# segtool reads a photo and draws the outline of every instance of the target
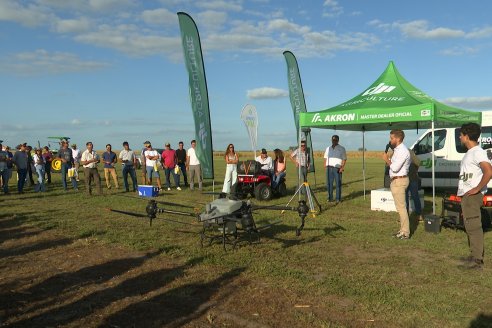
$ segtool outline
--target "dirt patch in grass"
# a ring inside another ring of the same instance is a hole
[[[49,327],[60,326],[73,327],[88,326],[129,327],[302,327],[313,324],[337,323],[343,326],[351,321],[345,310],[350,311],[356,307],[352,301],[329,295],[323,300],[307,293],[301,295],[252,278],[246,268],[226,269],[218,266],[200,265],[204,258],[198,257],[185,260],[173,257],[164,250],[144,252],[138,252],[114,245],[107,245],[90,238],[76,239],[66,238],[54,230],[44,230],[24,225],[15,217],[0,217],[0,325],[15,327]],[[348,326],[360,326],[351,322]]]

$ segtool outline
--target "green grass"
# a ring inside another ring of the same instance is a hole
[[[370,190],[381,188],[383,184],[383,161],[378,159],[366,159],[366,198],[363,197],[362,164],[361,159],[349,159],[343,178],[343,202],[335,207],[327,206],[324,174],[321,159],[317,158],[316,186],[311,174],[310,183],[325,211],[314,218],[309,217],[301,237],[295,237],[295,229],[300,220],[295,212],[259,211],[254,214],[257,227],[282,220],[261,233],[261,243],[224,253],[220,245],[200,248],[198,234],[200,226],[183,226],[158,219],[163,218],[191,222],[190,218],[160,214],[151,227],[146,219],[131,217],[108,211],[107,208],[144,213],[146,201],[121,197],[121,191],[104,189],[104,196],[85,196],[81,181],[81,191],[64,193],[61,189],[58,174],[54,174],[54,182],[48,193],[40,194],[29,192],[23,195],[15,194],[15,185],[11,181],[12,195],[2,197],[2,217],[14,216],[19,223],[58,230],[74,238],[96,239],[105,243],[115,243],[137,250],[159,249],[169,256],[185,261],[197,258],[204,258],[198,265],[204,267],[211,280],[218,272],[246,266],[245,276],[271,284],[277,288],[288,290],[329,306],[335,314],[355,320],[353,326],[365,326],[365,320],[375,320],[375,326],[428,327],[467,327],[479,314],[492,315],[492,270],[488,267],[481,273],[465,272],[457,268],[457,258],[468,254],[466,234],[445,229],[439,234],[426,233],[421,223],[409,241],[398,241],[389,236],[399,228],[396,213],[370,211]],[[212,196],[186,190],[180,191],[161,192],[160,200],[202,208],[204,204],[212,200]],[[319,327],[338,327],[340,323],[327,321],[314,313],[295,312],[300,322]],[[215,190],[221,190],[225,166],[218,156],[215,160],[216,173]],[[295,189],[295,172],[292,163],[288,163],[287,183],[291,195]],[[486,233],[486,264],[490,263],[487,255],[492,253],[492,233]],[[429,213],[432,209],[431,195],[426,194],[424,212]],[[291,196],[273,200],[267,204],[286,204]],[[206,180],[205,190],[212,191],[212,182]],[[186,210],[177,206],[164,206],[174,210]],[[440,213],[440,198],[437,198],[437,213]]]

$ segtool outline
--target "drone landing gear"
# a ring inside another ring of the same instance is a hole
[[[302,183],[286,205],[287,207],[292,201],[296,195],[304,195],[304,200],[299,201],[298,213],[301,219],[301,224],[296,230],[296,236],[300,236],[305,224],[305,219],[309,212],[311,213],[313,218],[317,215],[316,214],[321,212],[322,210],[321,206],[315,195],[311,190],[308,182]],[[316,203],[318,210],[314,207]]]
[[[228,245],[232,246],[233,251],[239,243],[245,242],[249,244],[258,243],[260,240],[259,232],[253,222],[253,226],[249,226],[245,228],[240,219],[234,219],[224,219],[222,222],[204,223],[203,229],[200,235],[201,248],[208,240],[208,246],[209,246],[216,242],[222,243],[224,251],[228,250]],[[244,228],[238,228],[236,223],[242,223]]]

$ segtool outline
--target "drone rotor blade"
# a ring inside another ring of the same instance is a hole
[[[148,218],[148,216],[143,214],[131,212],[119,210],[108,208],[109,211],[123,214],[131,216],[144,218]]]

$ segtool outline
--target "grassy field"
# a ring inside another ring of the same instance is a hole
[[[381,188],[383,184],[383,162],[375,156],[366,159],[366,182],[367,196],[363,197],[362,159],[353,152],[349,157],[343,179],[343,202],[336,206],[326,203],[325,177],[320,157],[316,157],[317,177],[310,176],[310,184],[324,211],[314,218],[309,217],[301,237],[295,237],[295,228],[300,224],[297,213],[265,210],[255,212],[254,217],[258,227],[278,222],[262,231],[260,244],[243,246],[234,251],[224,253],[220,245],[200,248],[197,232],[201,226],[184,226],[161,220],[158,217],[191,222],[188,218],[170,215],[159,215],[151,227],[146,219],[132,217],[108,211],[108,208],[144,213],[146,202],[121,196],[127,195],[120,190],[104,189],[104,196],[85,196],[82,180],[78,191],[62,192],[59,175],[54,173],[54,182],[47,193],[16,194],[13,181],[10,196],[0,196],[1,218],[14,218],[17,224],[55,230],[71,238],[93,240],[97,243],[122,245],[130,250],[147,251],[159,250],[164,258],[183,263],[189,263],[199,258],[195,266],[201,276],[188,276],[188,282],[201,281],[213,281],[222,273],[240,269],[242,277],[258,284],[239,294],[250,293],[251,299],[241,298],[234,301],[236,305],[249,309],[253,308],[255,299],[264,311],[273,315],[266,317],[253,317],[252,321],[270,326],[283,327],[285,322],[301,327],[490,327],[492,322],[492,268],[489,261],[492,250],[492,234],[485,233],[486,251],[484,272],[467,272],[458,268],[460,256],[468,255],[466,235],[462,232],[444,230],[439,234],[425,233],[423,225],[413,221],[414,234],[409,241],[394,240],[391,235],[399,229],[398,214],[370,211],[370,190]],[[202,208],[213,196],[187,190],[177,191],[173,188],[171,192],[163,191],[157,200]],[[221,190],[225,166],[221,157],[215,157],[215,187],[211,181],[205,181],[205,191]],[[286,204],[295,190],[295,171],[292,163],[288,163],[287,183],[290,195],[261,204]],[[288,318],[275,316],[275,306],[281,300],[292,305]],[[429,213],[432,209],[431,196],[426,193],[424,212]],[[257,288],[263,284],[271,286],[268,292],[262,293]],[[163,206],[167,209],[184,210],[178,206]],[[440,197],[436,210],[440,214]]]

